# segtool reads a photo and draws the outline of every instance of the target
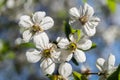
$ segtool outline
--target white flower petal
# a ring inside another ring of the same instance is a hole
[[[61,52],[59,51],[60,52],[53,51],[51,54],[52,57],[56,59],[59,58]]]
[[[48,43],[45,48],[46,49],[55,48],[56,45],[52,43]]]
[[[31,34],[30,30],[27,30],[23,32],[22,37],[23,35],[23,39],[25,42],[29,42],[32,37],[32,32]]]
[[[108,70],[110,70],[114,67],[115,61],[115,56],[112,54],[110,54],[108,58]]]
[[[72,66],[68,63],[64,62],[66,63],[61,63],[59,67],[59,71],[58,69],[60,75],[61,75],[66,78],[72,74]]]
[[[79,20],[70,20],[69,23],[73,28],[77,29],[81,29],[82,27],[80,26],[82,26]]]
[[[72,58],[73,54],[71,53],[70,52],[68,56],[66,56],[66,61],[70,61]]]
[[[7,0],[6,3],[7,8],[9,9],[10,8],[11,9],[15,7],[15,1],[13,0]]]
[[[104,71],[104,67],[103,67],[105,60],[103,58],[99,58],[98,60],[97,58],[96,66],[101,72]]]
[[[25,15],[20,17],[19,26],[21,27],[28,28],[32,27],[33,24],[31,20],[30,16]]]
[[[34,23],[40,24],[43,18],[45,17],[46,13],[43,11],[37,11],[39,12],[35,12],[33,16],[33,19]]]
[[[85,39],[85,40],[78,44],[77,43],[78,48],[83,49],[81,50],[86,50],[90,49],[92,45],[92,41],[88,39]]]
[[[78,9],[75,7],[74,7],[70,9],[69,12],[70,15],[72,19],[78,19],[80,16]]]
[[[103,66],[104,70],[105,72],[106,70],[106,74],[107,73],[109,69],[108,68],[108,64],[109,66],[108,61],[105,61]]]
[[[74,34],[70,34],[69,37],[70,41],[75,42],[76,42],[77,38],[76,40],[77,37],[76,34],[72,35]]]
[[[56,41],[59,43],[57,44],[58,46],[59,47],[63,49],[67,49],[67,47],[69,44],[69,42],[67,38],[59,37],[58,37]]]
[[[79,8],[79,12],[81,18],[84,14],[83,13],[83,7],[81,6]]]
[[[83,11],[83,15],[85,15],[89,17],[92,17],[94,13],[94,11],[92,7],[86,3],[84,5]]]
[[[86,57],[84,52],[80,50],[76,49],[76,51],[74,53],[74,57],[78,63],[80,62],[81,63],[86,61]]]
[[[44,20],[43,18],[41,23],[40,26],[43,30],[47,30],[51,28],[52,26],[53,28],[54,23],[53,19],[50,17],[48,16],[44,18]]]
[[[85,34],[87,34],[89,36],[93,36],[96,32],[96,28],[92,28],[87,24],[85,24],[84,27],[83,32],[84,30]]]
[[[99,24],[100,20],[98,17],[91,17],[89,21],[88,22],[89,26],[92,28],[94,28]]]
[[[17,45],[21,45],[20,44],[24,43],[23,39],[20,37],[18,37],[15,41],[16,46]],[[1,48],[0,47],[0,49],[1,49]]]
[[[45,75],[48,74],[52,74],[54,72],[55,68],[55,63],[53,63],[53,62],[49,57],[48,59],[44,59],[41,63],[40,66],[42,70],[42,71]]]
[[[69,50],[61,50],[60,58],[60,62],[70,61],[73,55],[71,51]]]
[[[41,56],[40,51],[38,51],[35,49],[29,49],[26,53],[27,60],[32,63],[34,63],[38,62],[41,58]]]
[[[116,69],[116,67],[114,67],[115,61],[115,56],[111,54],[110,54],[107,61],[106,62],[103,58],[99,58],[97,61],[96,65],[97,67],[100,71],[105,73],[106,74],[108,75],[104,75],[108,77],[109,75],[113,73]],[[107,79],[102,79],[105,80]],[[102,76],[101,75],[101,77],[102,77]],[[105,76],[105,78],[106,78],[106,77]]]
[[[39,33],[35,35],[34,34],[33,40],[37,48],[42,49],[46,49],[46,47],[47,47],[49,43],[49,39],[46,33],[44,32],[40,32],[42,33]]]
[[[117,71],[115,70],[119,67],[112,67],[112,68],[108,70],[108,74],[110,75],[111,74],[115,71]]]

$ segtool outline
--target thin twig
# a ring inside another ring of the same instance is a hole
[[[87,75],[100,75],[98,76],[103,75],[106,73],[102,73],[98,72],[99,73],[82,73],[80,74]]]

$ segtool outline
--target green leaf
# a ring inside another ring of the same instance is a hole
[[[107,79],[108,80],[120,80],[120,65],[119,65],[116,71],[111,74]]]
[[[71,27],[71,33],[73,34],[77,32],[77,30],[76,30]]]
[[[81,38],[81,30],[79,29],[76,30],[71,28],[71,31],[73,32],[71,32],[74,37],[77,43]]]
[[[3,55],[0,55],[0,61],[3,61],[4,59]]]
[[[5,4],[7,0],[0,0],[0,9],[3,5],[4,7],[4,3]]]
[[[65,23],[64,21],[65,28],[65,32],[66,36],[68,39],[69,41],[69,35],[72,34],[77,36],[75,37],[78,42],[81,38],[81,31],[82,30],[78,29],[77,30],[72,28],[67,21]]]
[[[86,4],[87,0],[82,0],[84,4],[85,2]]]
[[[13,51],[9,51],[6,55],[6,58],[9,59],[14,59],[15,57],[15,53]]]
[[[120,0],[114,0],[118,3],[120,3]]]
[[[57,12],[57,17],[60,19],[65,19],[67,16],[67,12],[65,10],[61,10]]]
[[[36,46],[32,43],[23,43],[22,45],[21,43],[19,47],[25,48],[23,47],[30,48],[32,47],[33,48]]]
[[[75,71],[73,71],[73,74],[74,80],[88,80],[85,76]]]
[[[77,40],[78,42],[81,38],[81,30],[77,30]]]
[[[116,9],[116,4],[115,0],[107,0],[107,5],[109,9],[112,13],[114,13]]]
[[[72,31],[71,30],[71,26],[70,26],[68,21],[65,21],[64,23],[65,29],[65,33],[67,38],[69,39],[69,33],[70,35]]]
[[[10,46],[8,42],[4,40],[0,39],[0,54],[5,54],[10,48]]]
[[[79,64],[74,57],[72,57],[72,61],[74,64],[78,66]]]
[[[93,49],[97,47],[96,43],[92,43],[92,45],[91,49]]]

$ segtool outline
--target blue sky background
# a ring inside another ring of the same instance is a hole
[[[31,46],[23,46],[21,47],[17,44],[15,44],[17,38],[21,37],[18,24],[20,16],[24,14],[31,14],[35,12],[36,11],[45,11],[49,16],[53,17],[53,18],[55,22],[54,28],[50,29],[52,30],[47,31],[48,35],[51,40],[55,40],[58,36],[64,36],[63,26],[63,22],[68,15],[68,12],[71,7],[78,7],[82,4],[83,4],[81,0],[35,0],[37,1],[31,0],[11,0],[13,2],[9,2],[10,0],[6,0],[4,3],[4,0],[1,0],[0,3],[0,80],[40,80],[41,76],[43,76],[39,66],[40,62],[34,64],[30,63],[26,60],[25,51]],[[111,53],[115,55],[116,59],[115,67],[116,65],[117,67],[120,63],[120,15],[120,2],[115,2],[115,6],[115,10],[113,13],[111,10],[108,6],[107,4],[107,0],[87,0],[87,3],[93,7],[95,11],[95,16],[100,17],[101,21],[98,27],[97,25],[97,30],[96,35],[91,38],[91,40],[97,44],[96,48],[86,52],[86,54],[87,60],[85,64],[90,67],[92,72],[98,72],[98,70],[95,65],[96,65],[96,60],[101,57],[102,58],[107,59],[108,55]],[[80,71],[81,66],[82,64],[78,65],[80,66],[75,66],[72,62],[73,69]],[[98,76],[94,75],[90,77],[90,80],[98,80]],[[113,6],[114,6],[114,5],[110,5]]]

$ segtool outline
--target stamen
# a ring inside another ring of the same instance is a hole
[[[32,26],[32,32],[35,33],[39,31],[43,31],[40,27],[40,26],[36,24]]]
[[[46,58],[51,57],[50,49],[45,49],[43,52],[43,56]]]
[[[72,50],[74,50],[78,47],[77,46],[76,44],[72,42],[73,43],[70,43],[68,48]]]
[[[83,25],[86,25],[84,24],[88,21],[88,17],[86,16],[81,16],[83,17],[79,18],[80,23]]]
[[[49,49],[45,49],[43,52],[43,56],[46,58],[51,58],[51,56],[52,58],[51,53],[53,53],[54,49],[54,45],[52,45]]]

